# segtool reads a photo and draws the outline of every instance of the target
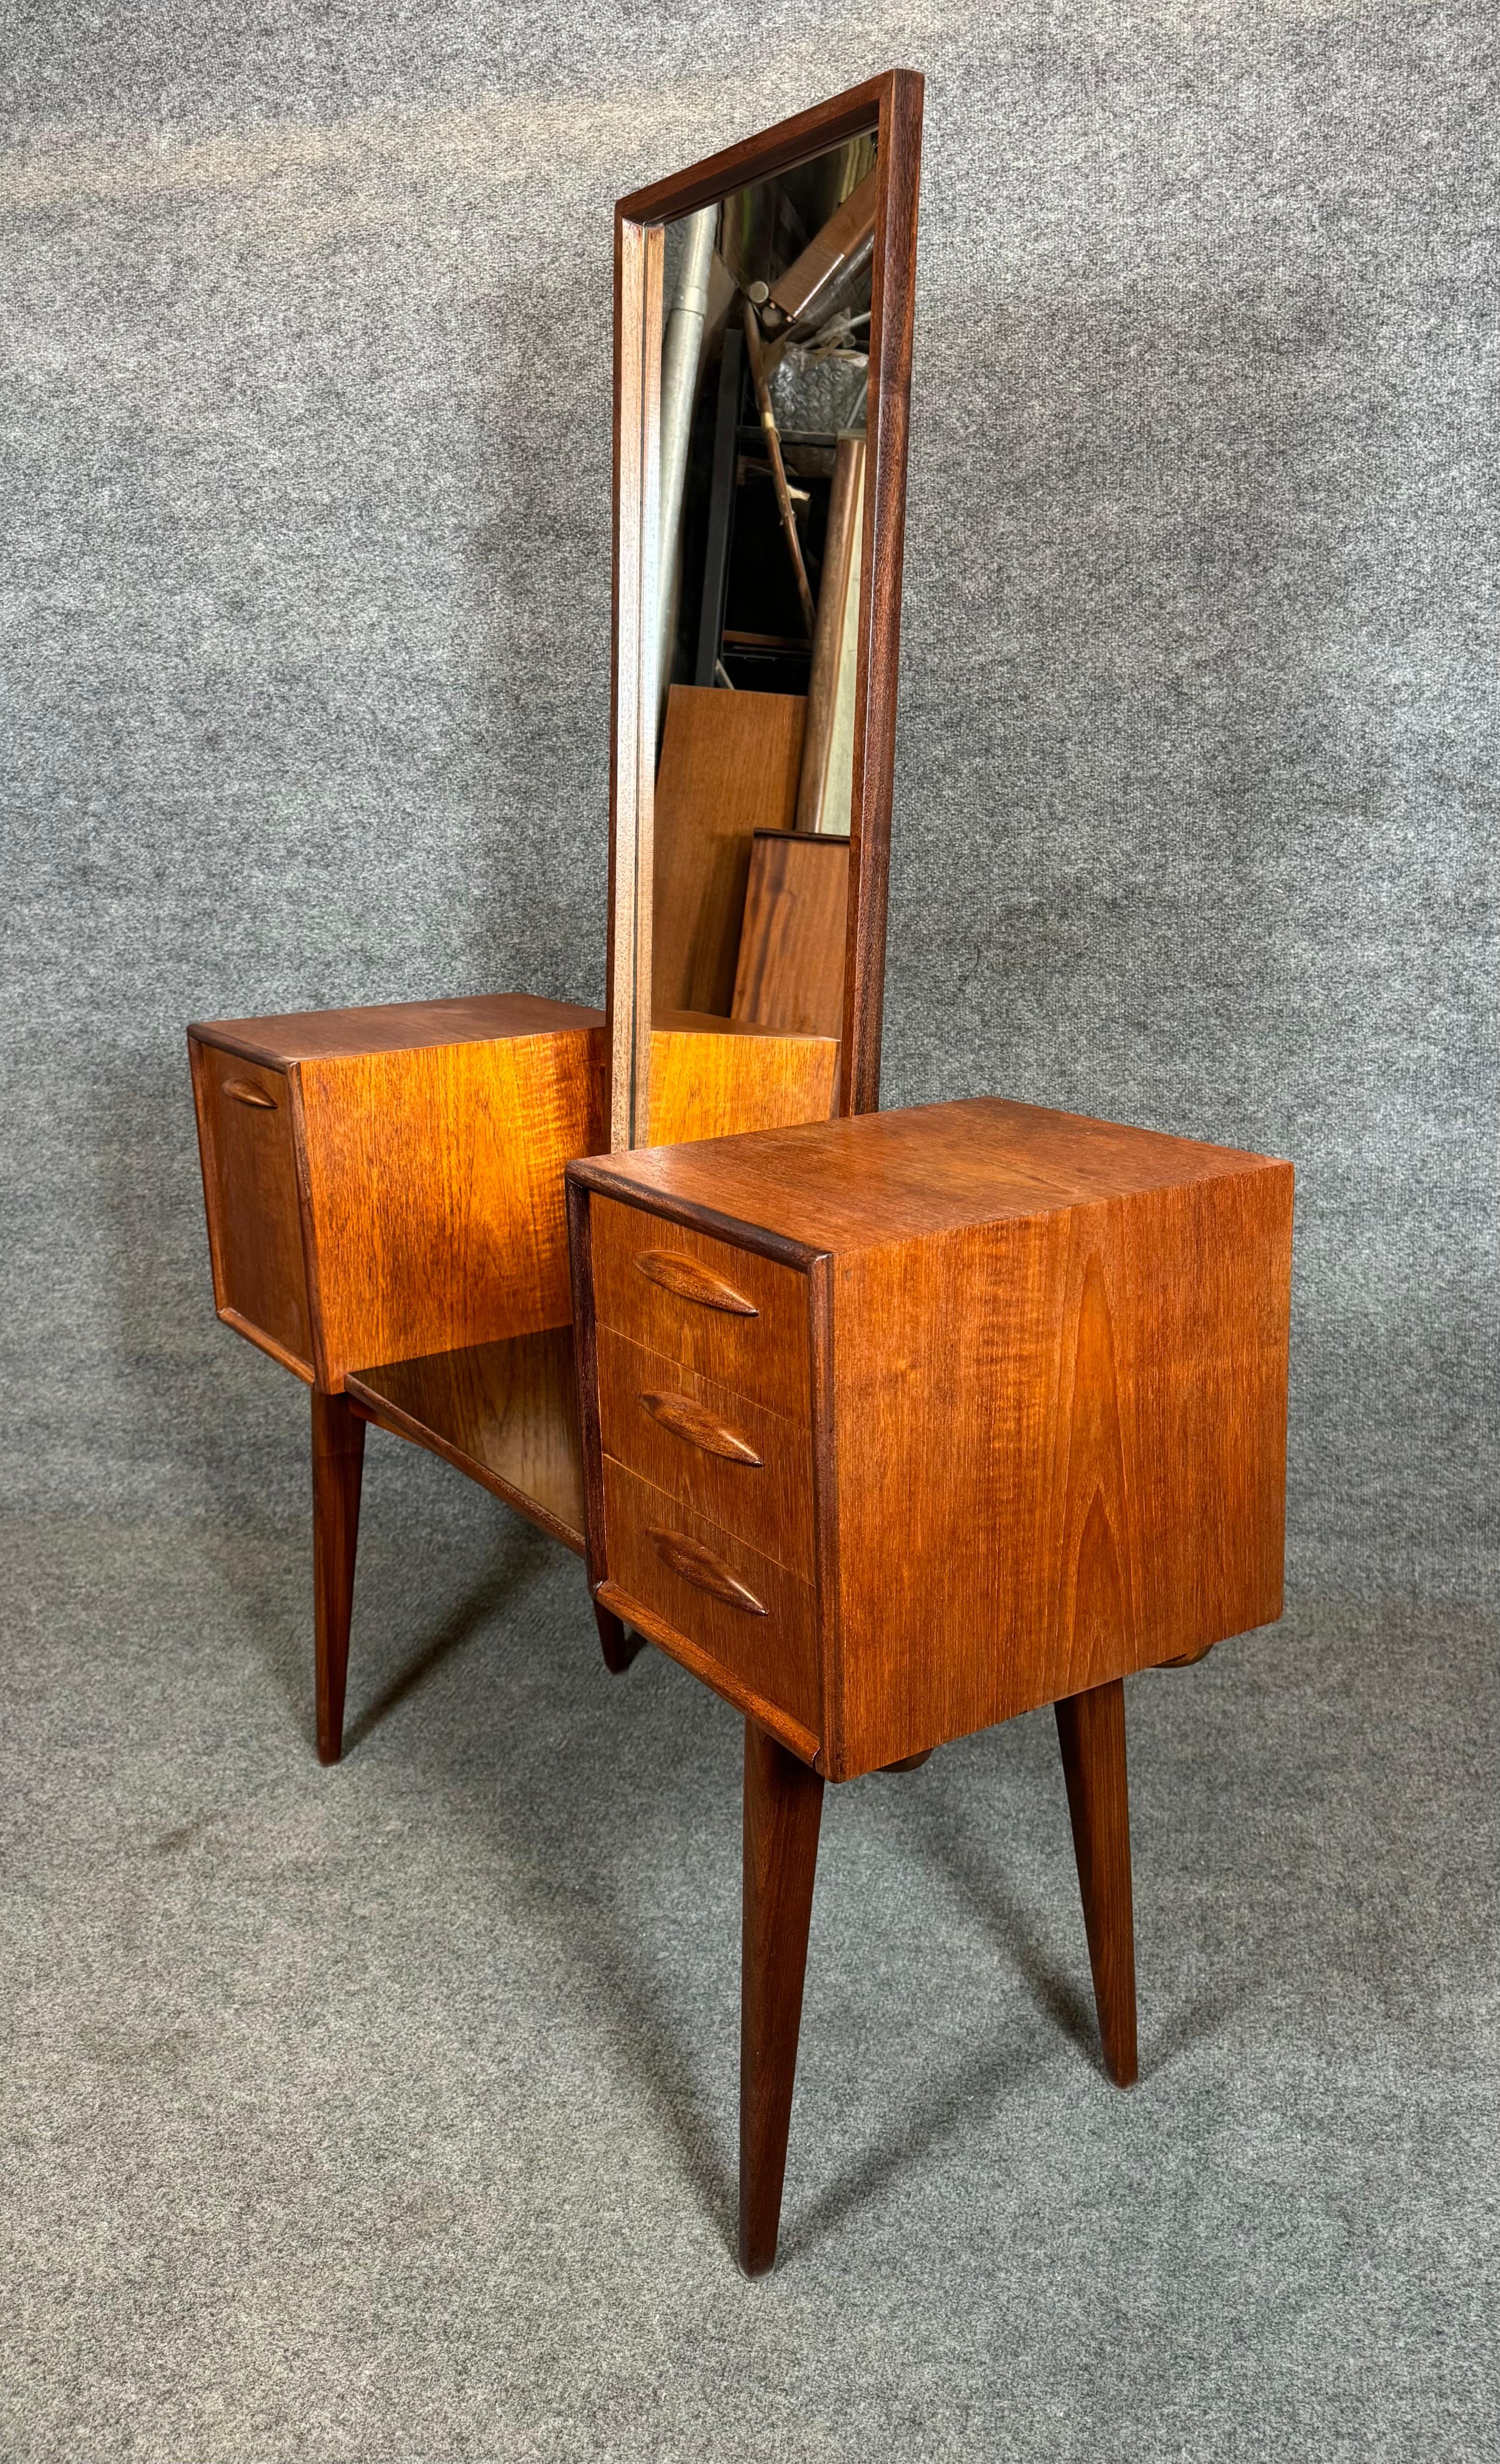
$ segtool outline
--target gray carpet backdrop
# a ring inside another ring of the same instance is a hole
[[[4,173],[8,684],[3,720],[8,898],[8,1477],[17,1502],[191,1516],[291,1505],[286,1425],[295,1398],[211,1320],[181,1030],[187,1018],[494,988],[601,998],[607,792],[611,202],[628,187],[894,59],[929,77],[884,1100],[996,1090],[1289,1155],[1301,1172],[1293,1523],[1294,1551],[1470,1588],[1494,1543],[1496,600],[1494,28],[1489,9],[1228,4],[1197,10],[1086,6],[863,12],[815,34],[795,10],[468,11],[25,11],[5,70],[18,86]]]
[[[11,5],[0,35],[5,1036],[3,1294],[9,1853],[15,2162],[3,2212],[5,2451],[20,2458],[589,2456],[1478,2457],[1495,2453],[1493,1815],[1496,1351],[1496,25],[1490,0],[1027,0],[1016,7],[677,7]],[[928,77],[884,1083],[888,1104],[991,1090],[1284,1154],[1299,1168],[1288,1624],[1132,1694],[1147,2075],[1135,2101],[1111,2099],[1093,2061],[1054,1749],[1044,1722],[954,1751],[900,1793],[842,1792],[826,1860],[784,2275],[747,2298],[726,2256],[732,2118],[734,1723],[653,1655],[613,1691],[594,1664],[576,1573],[410,1449],[373,1444],[350,1709],[359,1750],[332,1777],[309,1758],[304,1392],[213,1321],[182,1028],[193,1017],[506,988],[601,999],[607,850],[611,204],[624,189],[893,62]]]

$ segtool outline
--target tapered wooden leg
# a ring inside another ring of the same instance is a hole
[[[1123,1688],[1118,1680],[1055,1705],[1055,1710],[1102,2046],[1109,2074],[1121,2088],[1134,2084],[1138,2075],[1136,1995]]]
[[[343,1397],[314,1389],[312,1398],[316,1731],[317,1759],[327,1766],[337,1762],[340,1756],[365,1432],[365,1425]]]
[[[629,1667],[643,1646],[644,1639],[595,1600],[594,1606],[602,1655],[607,1670],[613,1675],[620,1675]]]
[[[774,2263],[788,2143],[824,1781],[751,1721],[747,1720],[744,1792],[744,1853],[739,2190],[739,2263],[749,2277],[767,2273]]]

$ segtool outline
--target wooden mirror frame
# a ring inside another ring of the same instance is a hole
[[[660,378],[665,224],[866,133],[876,132],[878,187],[873,255],[866,455],[843,1016],[837,1109],[841,1113],[874,1111],[879,1099],[920,162],[924,82],[919,73],[898,68],[619,201],[615,223],[614,528],[608,997],[610,1148],[616,1152],[643,1143],[651,1067],[652,838],[656,756]]]

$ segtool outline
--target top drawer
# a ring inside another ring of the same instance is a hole
[[[595,1308],[599,1323],[781,1414],[806,1421],[811,1419],[807,1279],[796,1270],[597,1194],[590,1203]]]

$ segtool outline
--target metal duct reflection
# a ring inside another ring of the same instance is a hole
[[[660,697],[663,705],[670,677],[681,521],[690,430],[708,304],[708,285],[719,209],[715,204],[687,218],[685,248],[675,297],[663,342],[661,395],[659,621],[658,625]]]

